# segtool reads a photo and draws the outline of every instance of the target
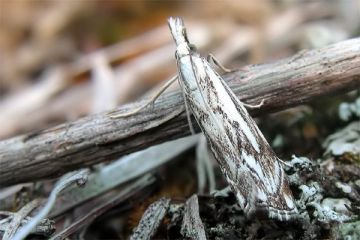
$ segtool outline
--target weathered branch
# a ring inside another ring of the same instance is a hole
[[[112,119],[104,114],[93,115],[75,121],[42,131],[16,137],[0,142],[0,187],[21,182],[32,181],[44,178],[54,177],[74,169],[117,158],[122,155],[137,151],[155,144],[190,135],[181,93],[178,91],[162,95],[156,102],[155,105],[133,116],[120,119]],[[245,102],[252,104],[259,103],[262,99],[266,100],[262,108],[250,110],[253,117],[302,104],[320,96],[340,93],[360,87],[360,38],[356,38],[325,47],[321,49],[302,52],[290,58],[267,64],[249,66],[241,71],[234,72],[223,76],[238,97]],[[144,103],[142,101],[121,107],[118,112],[128,111]]]

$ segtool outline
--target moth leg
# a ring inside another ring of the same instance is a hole
[[[208,62],[212,62],[213,63],[225,72],[228,73],[234,71],[231,69],[227,68],[221,64],[219,60],[217,59],[216,59],[214,55],[210,53],[209,55],[208,53],[207,60]]]
[[[182,82],[184,81],[179,81],[179,84],[182,91],[181,91],[183,96],[185,107],[186,114],[187,118],[187,120],[191,134],[193,135],[197,134],[196,133],[193,126],[191,118],[191,115],[188,104],[185,94],[183,83]],[[180,72],[179,75],[180,76],[181,76]]]
[[[284,161],[278,158],[279,162],[286,166],[291,168],[292,167],[293,167],[291,164]]]
[[[172,84],[177,80],[178,76],[176,75],[166,82],[152,98],[142,106],[131,111],[123,113],[115,114],[114,112],[110,112],[106,114],[108,116],[113,119],[131,116],[139,112],[145,108],[149,105],[155,102],[158,97]]]
[[[185,91],[181,91],[183,92],[183,95],[185,107],[187,119],[190,131],[192,135],[195,135],[196,133],[192,123],[190,110],[189,109],[188,103],[184,95],[185,95],[184,92]]]
[[[263,106],[265,101],[263,98],[262,101],[258,104],[254,105],[243,103],[242,103],[246,108],[253,109],[259,108]]]
[[[196,148],[196,163],[198,179],[198,191],[199,193],[203,193],[205,192],[206,182],[208,182],[209,189],[209,193],[215,191],[216,184],[215,183],[215,176],[212,162],[213,162],[211,155],[208,150],[208,146],[207,141],[204,135],[202,133]]]
[[[228,197],[231,192],[232,194],[232,191],[230,187],[231,186],[229,186],[225,187],[226,188],[220,190],[216,190],[210,193],[215,197]]]

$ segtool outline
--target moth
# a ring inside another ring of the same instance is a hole
[[[256,216],[280,220],[288,220],[296,217],[297,209],[287,181],[287,177],[281,165],[280,161],[247,111],[244,105],[235,95],[217,72],[215,72],[209,62],[198,54],[193,45],[189,43],[185,27],[181,18],[172,17],[168,19],[169,28],[177,46],[175,55],[177,63],[179,82],[183,90],[185,102],[208,140],[211,149],[227,181],[235,195],[240,206],[248,217]]]

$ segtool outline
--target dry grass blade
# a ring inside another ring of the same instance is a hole
[[[114,197],[110,199],[106,202],[95,208],[87,214],[76,220],[68,227],[55,235],[49,239],[51,240],[60,240],[64,239],[85,226],[91,223],[95,219],[113,207],[119,204],[138,192],[150,184],[154,183],[155,179],[151,174],[147,174],[139,179],[132,183]]]
[[[112,109],[116,106],[116,99],[115,76],[113,70],[112,70],[108,60],[104,54],[96,54],[92,56],[92,67],[93,65],[92,73],[93,97],[93,101],[91,113],[96,113],[101,112]]]
[[[53,206],[55,202],[57,195],[64,189],[70,185],[74,183],[76,183],[82,185],[86,182],[89,171],[87,170],[80,170],[80,171],[69,173],[64,176],[57,182],[55,187],[52,191],[45,205],[37,214],[37,215],[33,217],[31,221],[30,221],[24,226],[20,229],[19,230],[13,238],[15,240],[21,240],[25,238],[38,224],[40,221],[46,217]]]
[[[140,176],[173,159],[185,151],[195,146],[198,140],[198,135],[167,142],[150,148],[131,154],[120,159],[91,173],[85,186],[81,188],[75,186],[71,186],[62,192],[58,198],[56,206],[50,214],[53,217],[58,215],[85,201],[102,194],[117,186]],[[173,151],[168,151],[168,149],[173,149]]]
[[[208,188],[210,193],[216,190],[216,186],[214,168],[213,164],[215,161],[213,157],[212,153],[209,153],[208,148],[208,143],[204,135],[202,134],[201,133],[196,149],[196,162],[197,166],[198,184],[198,193],[202,194],[205,193],[206,182],[208,181]]]

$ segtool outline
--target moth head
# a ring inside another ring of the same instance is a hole
[[[189,44],[189,41],[187,35],[185,26],[183,21],[182,18],[178,17],[170,17],[168,20],[168,24],[172,35],[177,45],[184,43]]]
[[[189,45],[191,52],[197,52],[197,49],[195,45],[193,44],[189,44]]]

